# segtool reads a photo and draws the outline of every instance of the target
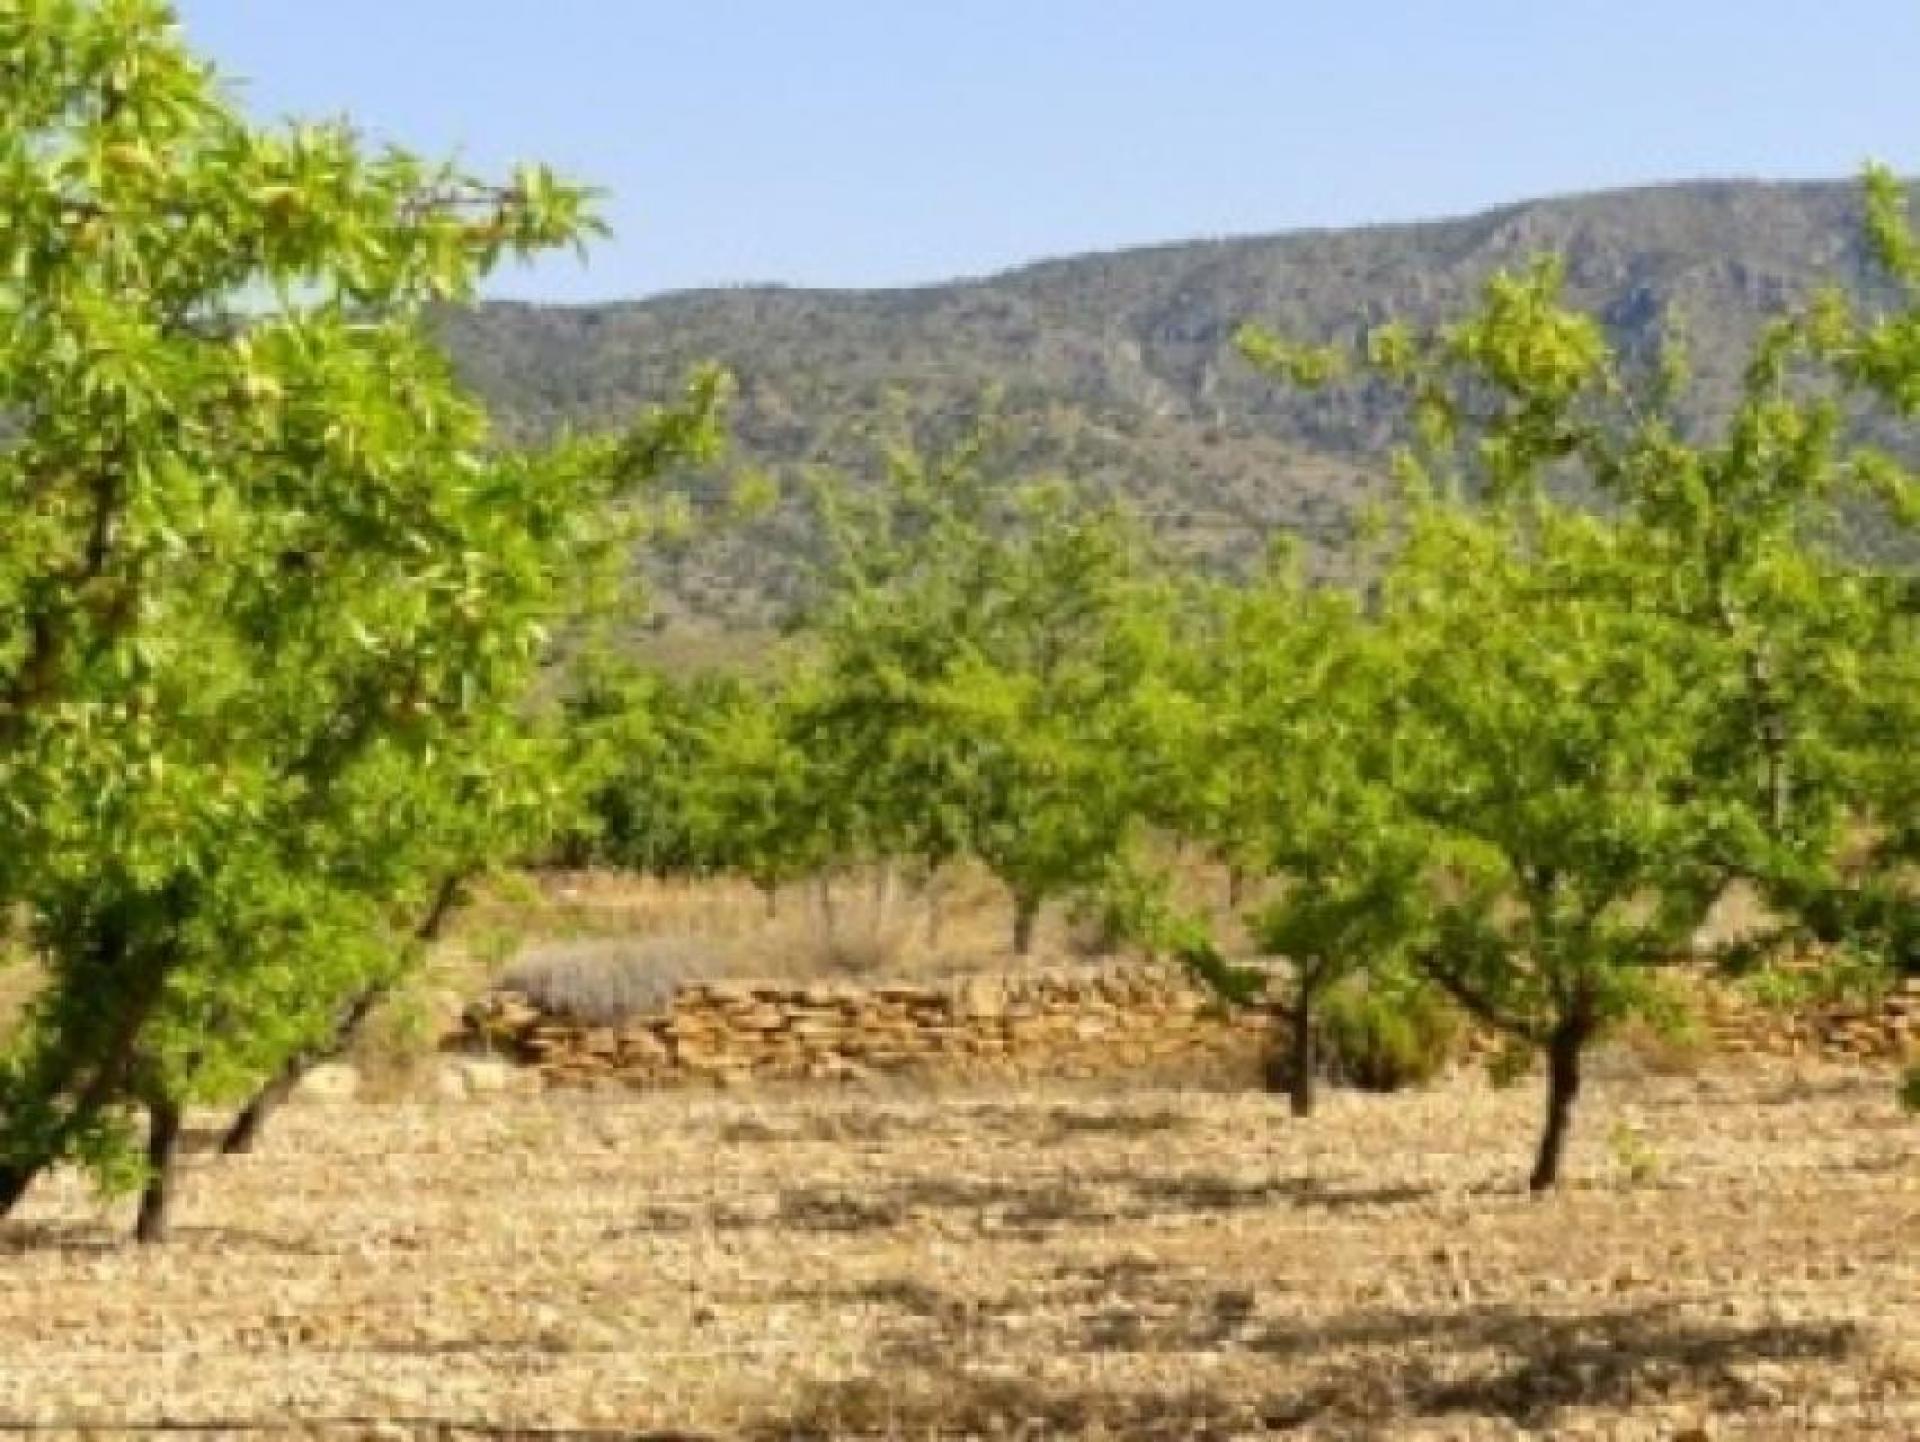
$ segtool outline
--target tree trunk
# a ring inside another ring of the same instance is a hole
[[[261,1132],[282,1104],[290,1098],[307,1068],[305,1057],[297,1057],[268,1082],[246,1103],[224,1135],[220,1148],[221,1155],[235,1155],[251,1153],[255,1148]]]
[[[1580,1087],[1580,1068],[1582,1053],[1591,1029],[1583,1019],[1571,1018],[1558,1022],[1548,1040],[1548,1093],[1546,1119],[1529,1185],[1530,1190],[1537,1193],[1552,1189],[1557,1185],[1573,1109]]]
[[[1772,833],[1778,837],[1785,833],[1791,816],[1792,804],[1792,779],[1783,720],[1768,723],[1766,738],[1766,777],[1769,824]]]
[[[1315,1070],[1317,1063],[1315,1052],[1314,1020],[1310,990],[1303,986],[1297,994],[1290,1025],[1288,1093],[1291,1114],[1303,1119],[1313,1114],[1316,1098]]]
[[[341,1055],[350,1047],[378,1005],[391,990],[392,982],[388,979],[367,987],[355,997],[339,1020],[333,1037],[320,1050],[298,1053],[246,1103],[222,1138],[221,1155],[252,1153],[266,1124],[296,1089],[301,1079],[318,1063]],[[414,932],[414,943],[426,947],[439,939],[458,904],[466,877],[462,874],[451,874],[439,884],[429,908]]]
[[[135,1235],[142,1245],[166,1241],[173,1196],[178,1145],[181,1129],[181,1110],[177,1102],[169,1098],[155,1098],[148,1101],[149,1133],[147,1152],[149,1176],[141,1197]]]
[[[831,944],[837,937],[837,914],[830,876],[823,872],[816,880],[817,896],[826,940]]]
[[[779,889],[777,883],[769,882],[763,882],[760,886],[764,901],[766,919],[770,921],[778,918],[778,911]]]
[[[1316,1008],[1328,972],[1325,963],[1299,965],[1291,1012],[1288,1019],[1287,1086],[1291,1114],[1301,1119],[1314,1112],[1317,1095]]]
[[[35,1153],[0,1167],[0,1219],[8,1217],[41,1173],[60,1159],[71,1139],[123,1093],[134,1058],[140,1033],[160,1000],[170,966],[156,963],[101,1048],[90,1079]],[[62,1078],[40,1094],[49,1104],[84,1070],[84,1063],[69,1057],[63,1063]]]
[[[0,1168],[0,1219],[4,1219],[20,1202],[45,1163],[33,1165],[15,1163]]]
[[[1016,954],[1023,957],[1031,954],[1041,907],[1041,897],[1017,892],[1014,903],[1013,947]]]
[[[875,935],[881,934],[887,927],[891,911],[894,886],[894,873],[892,863],[882,861],[879,865],[875,878],[873,893],[873,931]]]
[[[1754,653],[1748,656],[1748,683],[1758,711],[1758,736],[1763,756],[1763,781],[1770,831],[1777,837],[1785,832],[1792,811],[1791,723],[1777,695],[1771,658],[1763,653]]]
[[[1238,911],[1244,898],[1246,877],[1244,871],[1237,865],[1230,865],[1227,870],[1226,887],[1226,902],[1228,909]]]

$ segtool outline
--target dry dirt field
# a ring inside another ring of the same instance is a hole
[[[0,1231],[0,1433],[501,1437],[1235,1437],[1920,1437],[1920,1125],[1897,1112],[1886,1076],[1778,1068],[1678,1078],[1602,1076],[1585,1099],[1567,1192],[1534,1202],[1517,1187],[1538,1101],[1532,1086],[1497,1093],[1473,1076],[1398,1098],[1332,1094],[1321,1117],[1297,1124],[1261,1094],[1051,1091],[930,1095],[829,1091],[770,1098],[556,1094],[478,1102],[305,1103],[288,1111],[261,1154],[229,1162],[196,1155],[174,1245],[144,1252],[122,1242],[126,1218],[61,1177]]]

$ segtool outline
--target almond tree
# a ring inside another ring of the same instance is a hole
[[[1549,1118],[1533,1182],[1553,1184],[1584,1046],[1623,1011],[1658,1004],[1643,978],[1665,949],[1679,952],[1708,907],[1736,878],[1754,881],[1786,912],[1787,926],[1763,941],[1785,946],[1813,927],[1885,948],[1876,920],[1912,910],[1893,869],[1911,832],[1910,789],[1904,791],[1914,636],[1907,584],[1839,543],[1847,505],[1882,505],[1898,523],[1913,523],[1920,484],[1848,422],[1851,396],[1872,391],[1909,408],[1919,397],[1913,311],[1863,319],[1829,295],[1759,336],[1734,408],[1710,434],[1681,418],[1687,375],[1677,344],[1644,369],[1615,353],[1598,322],[1561,304],[1559,265],[1545,260],[1525,273],[1495,277],[1472,316],[1425,332],[1392,323],[1369,332],[1356,354],[1297,346],[1253,328],[1241,348],[1257,365],[1295,382],[1326,384],[1356,367],[1406,395],[1415,439],[1394,461],[1424,505],[1391,590],[1390,620],[1410,651],[1404,712],[1395,724],[1418,764],[1394,781],[1411,814],[1448,841],[1449,863],[1426,883],[1438,901],[1424,963],[1476,1015],[1549,1054]],[[1898,276],[1917,272],[1890,184],[1877,179],[1870,190],[1875,244]],[[1548,483],[1571,479],[1600,503],[1584,520],[1548,501]],[[1854,839],[1862,825],[1875,844],[1864,867]],[[1478,523],[1432,500],[1486,509]]]
[[[1402,670],[1383,630],[1346,589],[1306,587],[1291,567],[1281,566],[1222,597],[1228,615],[1218,641],[1220,682],[1206,699],[1216,723],[1209,749],[1231,773],[1231,804],[1219,813],[1230,825],[1230,843],[1244,862],[1278,883],[1278,894],[1249,913],[1250,930],[1264,952],[1287,958],[1293,970],[1287,1073],[1291,1111],[1306,1117],[1314,1108],[1316,1019],[1321,1002],[1334,985],[1364,969],[1395,965],[1417,918],[1407,914],[1428,856],[1429,839],[1407,818],[1394,791],[1392,715]]]
[[[1155,618],[1165,597],[1132,525],[1117,511],[1089,505],[1061,486],[998,487],[986,477],[975,449],[964,448],[930,463],[909,455],[896,458],[888,487],[865,505],[830,493],[827,514],[837,565],[816,625],[823,659],[810,711],[807,748],[837,780],[822,785],[851,799],[856,832],[871,855],[906,855],[936,867],[961,854],[979,859],[1007,886],[1014,903],[1013,949],[1026,953],[1047,900],[1094,891],[1136,837],[1151,779],[1140,765],[1151,753],[1139,701],[1166,634]]]
[[[1557,1183],[1587,1047],[1631,1014],[1661,1020],[1674,1001],[1660,974],[1680,961],[1753,837],[1748,817],[1700,779],[1699,764],[1731,695],[1729,659],[1720,640],[1646,605],[1644,536],[1540,502],[1519,518],[1482,518],[1441,508],[1421,516],[1387,583],[1382,615],[1398,657],[1397,701],[1381,719],[1391,753],[1388,782],[1410,832],[1425,837],[1427,858],[1411,899],[1390,885],[1381,912],[1413,920],[1407,946],[1418,967],[1481,1023],[1547,1062],[1546,1118],[1529,1184],[1536,1191]]]
[[[170,8],[157,0],[32,0],[0,9],[0,501],[0,909],[20,917],[49,980],[0,1067],[0,1212],[50,1163],[78,1158],[110,1184],[163,1176],[183,1103],[243,1096],[332,1032],[345,1005],[388,969],[446,876],[492,856],[517,825],[475,832],[459,813],[478,794],[516,795],[515,815],[559,800],[521,718],[551,640],[618,552],[625,527],[613,503],[637,482],[711,443],[712,377],[681,410],[647,419],[627,434],[516,454],[497,445],[420,324],[426,305],[465,299],[500,261],[579,241],[595,229],[585,193],[532,166],[497,184],[393,150],[371,151],[345,124],[256,127],[179,40]],[[130,1117],[151,1115],[150,1165],[130,1143]],[[164,1197],[149,1197],[142,1235],[164,1230]]]

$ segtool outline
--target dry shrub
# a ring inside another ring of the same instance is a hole
[[[634,1016],[666,1011],[676,990],[685,983],[712,979],[728,972],[724,957],[708,942],[684,935],[622,938],[596,938],[540,944],[525,951],[500,978],[500,986],[521,993],[544,1012],[593,1024],[613,1024]]]
[[[436,1044],[441,1028],[429,998],[418,988],[407,988],[386,1000],[368,1019],[346,1055],[360,1076],[360,1096],[372,1100],[394,1100],[418,1094],[429,1080],[439,1055]]]
[[[766,895],[738,877],[666,880],[608,872],[549,872],[487,886],[462,920],[459,937],[468,950],[480,952],[487,938],[510,937],[517,943],[646,938],[690,939],[714,953],[728,976],[765,980],[795,980],[880,974],[896,977],[939,977],[1049,965],[1069,947],[1066,906],[1049,906],[1035,956],[1016,960],[1009,951],[1012,917],[1005,887],[976,865],[953,865],[931,883],[902,866],[884,886],[873,867],[844,869],[830,878],[830,905],[819,877],[782,887],[770,912]]]
[[[1711,1051],[1707,1036],[1700,1027],[1657,1023],[1638,1016],[1625,1020],[1609,1034],[1606,1056],[1615,1069],[1630,1075],[1660,1077],[1690,1077],[1698,1075],[1706,1065]]]
[[[1429,986],[1409,977],[1361,977],[1350,978],[1331,988],[1321,1002],[1318,1016],[1324,1065],[1340,1081],[1366,1090],[1388,1092],[1432,1081],[1453,1058],[1463,1029],[1457,1010]]]
[[[806,938],[806,946],[788,953],[785,970],[799,969],[802,973],[847,976],[873,976],[897,971],[904,952],[903,940],[898,932],[864,928],[852,931],[817,932]]]

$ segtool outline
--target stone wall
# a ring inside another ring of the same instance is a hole
[[[1255,1073],[1273,1018],[1260,1008],[1230,1014],[1177,972],[1159,966],[1125,964],[1009,976],[970,976],[947,983],[797,984],[711,982],[682,985],[665,1012],[606,1026],[545,1014],[514,992],[493,993],[468,1011],[462,1042],[467,1048],[494,1051],[539,1067],[555,1084],[618,1081],[642,1086],[701,1082],[724,1085],[787,1080],[833,1081],[904,1072],[932,1073],[959,1080],[1090,1078],[1113,1073],[1192,1074],[1198,1068]]]
[[[743,1085],[782,1081],[838,1081],[901,1073],[967,1080],[1085,1079],[1118,1074],[1162,1079],[1259,1074],[1280,1009],[1269,1005],[1229,1012],[1177,970],[1138,963],[1003,976],[975,975],[944,983],[809,984],[710,982],[682,985],[665,1011],[605,1026],[544,1013],[515,992],[494,992],[470,1008],[456,1045],[537,1067],[551,1084]],[[1811,1006],[1786,1015],[1704,979],[1694,983],[1704,1039],[1712,1052],[1875,1062],[1920,1059],[1920,977],[1873,1004]],[[1484,1039],[1469,1036],[1463,1050],[1468,1056],[1485,1050]]]
[[[1698,984],[1698,1010],[1710,1048],[1720,1053],[1818,1057],[1838,1061],[1883,1062],[1920,1062],[1920,975],[1899,982],[1886,996],[1869,1002],[1811,1003],[1786,1012],[1763,1006],[1743,992],[1724,985]]]

